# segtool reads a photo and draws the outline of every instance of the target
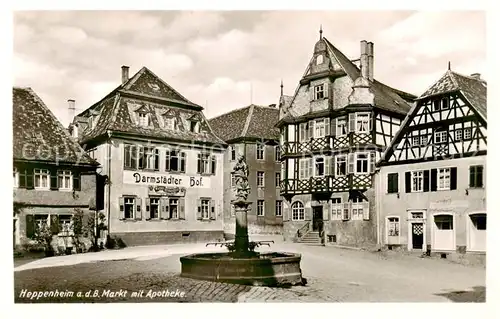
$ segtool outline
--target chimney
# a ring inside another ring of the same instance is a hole
[[[76,110],[75,105],[75,100],[73,99],[69,99],[67,100],[68,104],[68,110],[70,123],[72,123],[74,119],[76,114],[75,115]]]
[[[367,46],[367,42],[366,40],[362,40],[360,43],[361,54],[360,58],[361,76],[366,79],[368,79],[368,57]]]
[[[471,77],[478,80],[481,80],[481,74],[479,73],[473,73],[469,76]]]
[[[367,46],[368,62],[368,79],[371,81],[375,80],[374,79],[374,46],[373,42],[368,42]]]
[[[123,66],[121,67],[122,71],[122,84],[125,84],[129,79],[129,66]]]

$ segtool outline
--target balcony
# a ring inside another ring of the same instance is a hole
[[[313,177],[306,179],[286,179],[281,181],[280,188],[280,194],[283,195],[308,194],[315,193],[330,193],[347,191],[351,189],[366,189],[372,187],[372,178],[370,174],[350,174],[346,176],[337,176]]]
[[[281,148],[281,152],[282,156],[289,156],[322,151],[328,151],[336,149],[348,148],[352,145],[361,145],[372,144],[372,136],[368,133],[358,133],[352,132],[348,134],[340,136],[327,136],[320,138],[316,138],[301,142],[291,141],[293,142],[284,142]]]

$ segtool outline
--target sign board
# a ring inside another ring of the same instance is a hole
[[[430,209],[437,210],[447,210],[455,208],[466,208],[469,206],[469,202],[466,200],[458,200],[444,199],[446,200],[442,200],[431,202],[430,201],[429,207]]]
[[[156,185],[170,187],[182,187],[187,189],[192,188],[210,188],[210,176],[193,176],[178,174],[165,174],[154,172],[131,171],[125,170],[123,173],[123,183],[127,184],[144,185]]]

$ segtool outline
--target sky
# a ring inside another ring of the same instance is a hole
[[[360,58],[360,40],[374,41],[374,76],[378,81],[419,96],[446,72],[450,60],[452,70],[464,74],[479,73],[488,81],[488,71],[486,65],[486,16],[484,11],[321,11],[18,11],[14,13],[13,44],[14,53],[12,66],[15,86],[32,87],[65,126],[71,119],[67,99],[75,99],[77,112],[82,111],[100,99],[121,83],[121,65],[130,66],[130,76],[146,66],[189,100],[204,107],[204,113],[209,118],[252,103],[261,105],[278,104],[281,81],[283,79],[285,95],[293,95],[310,59],[322,25],[324,37],[351,59]]]

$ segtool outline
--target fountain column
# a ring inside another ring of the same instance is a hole
[[[232,202],[235,208],[236,229],[235,227],[235,254],[239,255],[243,255],[248,254],[249,250],[248,224],[247,221],[247,213],[251,202],[240,200]]]

